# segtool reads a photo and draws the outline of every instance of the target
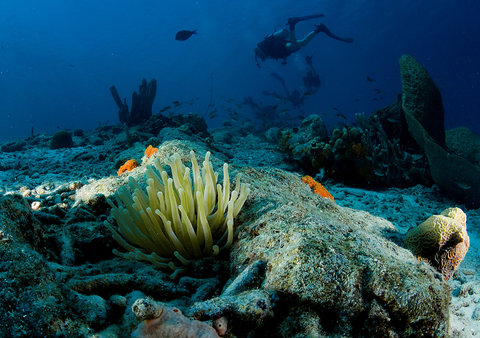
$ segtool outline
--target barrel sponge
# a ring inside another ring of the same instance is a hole
[[[424,67],[417,61],[412,56],[404,54],[399,61],[401,70],[402,84],[402,107],[405,115],[409,115],[417,120],[435,141],[439,145],[444,148],[445,144],[444,117],[444,111],[441,94],[438,88]],[[409,123],[409,129],[412,134],[412,128]]]
[[[122,253],[115,249],[114,254],[127,259],[148,261],[158,267],[173,270],[172,279],[182,272],[194,261],[206,256],[216,256],[219,252],[230,248],[233,240],[233,219],[237,216],[251,190],[245,184],[240,184],[240,174],[237,175],[235,190],[231,191],[227,163],[223,167],[223,186],[217,183],[218,173],[214,172],[209,158],[210,152],[206,153],[202,169],[197,163],[193,150],[191,154],[192,169],[183,164],[179,154],[174,154],[166,163],[170,166],[172,177],[171,179],[156,158],[153,166],[147,166],[146,175],[146,192],[133,177],[129,177],[129,185],[133,194],[123,185],[115,194],[116,206],[112,201],[106,200],[112,208],[112,214],[117,221],[118,229],[105,221],[104,223],[111,232],[114,238],[128,253]]]
[[[420,260],[429,264],[442,274],[445,281],[450,279],[464,258],[469,248],[469,237],[467,233],[465,212],[458,208],[447,208],[439,215],[434,215],[418,226],[409,230],[404,240],[405,246]]]

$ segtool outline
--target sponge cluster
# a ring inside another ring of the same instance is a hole
[[[233,220],[239,213],[250,191],[246,184],[240,184],[240,174],[237,176],[235,190],[231,191],[227,163],[223,167],[223,185],[217,184],[218,173],[213,171],[212,165],[209,160],[210,152],[206,153],[203,169],[199,167],[194,152],[190,151],[192,169],[183,164],[177,152],[165,163],[172,169],[170,178],[157,158],[152,166],[147,166],[146,175],[147,190],[145,192],[133,177],[129,177],[129,186],[133,192],[132,195],[124,185],[115,194],[116,206],[112,201],[106,200],[112,208],[112,213],[118,224],[117,230],[105,220],[105,225],[112,233],[115,240],[129,252],[122,253],[115,249],[113,253],[124,258],[134,260],[146,260],[159,267],[173,270],[172,279],[184,270],[194,261],[206,256],[216,256],[221,251],[230,248],[233,240]]]

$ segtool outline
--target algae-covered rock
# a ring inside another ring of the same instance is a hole
[[[406,115],[410,115],[418,121],[439,146],[445,147],[444,112],[441,95],[439,90],[430,76],[423,66],[415,60],[412,56],[404,54],[399,60],[401,69],[402,85],[402,107]]]
[[[267,266],[262,289],[279,295],[286,318],[278,328],[284,337],[292,337],[300,333],[307,336],[404,336],[447,337],[450,293],[440,274],[427,265],[416,260],[412,254],[389,240],[389,234],[396,234],[396,229],[391,223],[363,212],[340,207],[332,201],[311,194],[295,175],[276,170],[259,172],[251,170],[241,180],[251,184],[253,198],[246,205],[239,222],[246,221],[237,229],[238,239],[231,249],[232,268],[241,271],[257,260],[264,260]],[[288,325],[288,318],[295,319],[296,325]],[[310,325],[313,319],[316,325]]]

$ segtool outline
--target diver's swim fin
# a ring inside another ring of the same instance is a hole
[[[297,23],[301,21],[303,21],[317,18],[324,17],[326,17],[322,14],[313,14],[315,15],[310,15],[306,16],[289,18],[287,24],[288,25],[293,26]]]
[[[273,72],[274,73],[270,73],[270,75],[282,83],[283,86],[286,86],[285,80],[277,73]]]
[[[321,33],[319,32],[323,32],[325,33],[330,37],[337,40],[349,43],[355,42],[353,38],[342,38],[337,36],[332,33],[331,32],[324,24],[319,24],[321,25],[313,25],[317,28],[313,31],[317,34]]]

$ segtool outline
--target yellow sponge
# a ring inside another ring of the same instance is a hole
[[[405,246],[420,260],[429,264],[439,271],[444,277],[445,282],[452,277],[458,267],[463,260],[469,247],[469,237],[467,233],[465,212],[458,208],[447,208],[439,215],[434,215],[418,226],[410,230],[406,235],[404,242]]]
[[[159,267],[174,270],[173,279],[193,261],[205,256],[214,256],[231,246],[233,239],[233,221],[242,207],[250,191],[245,184],[240,184],[240,173],[237,177],[235,190],[230,193],[230,184],[227,163],[223,167],[223,187],[217,183],[218,173],[215,173],[209,160],[210,152],[206,154],[202,170],[198,165],[193,150],[191,154],[192,170],[183,164],[178,153],[165,163],[170,166],[172,178],[169,178],[167,173],[162,167],[158,158],[154,162],[154,166],[148,166],[146,173],[146,193],[142,189],[133,177],[129,177],[129,185],[134,194],[131,194],[125,186],[117,190],[115,197],[118,207],[112,201],[106,200],[112,208],[112,213],[118,224],[117,230],[105,220],[104,224],[112,233],[115,240],[129,252],[121,253],[117,250],[112,251],[118,256],[134,260],[147,260]],[[190,171],[192,171],[193,183],[191,178]]]

